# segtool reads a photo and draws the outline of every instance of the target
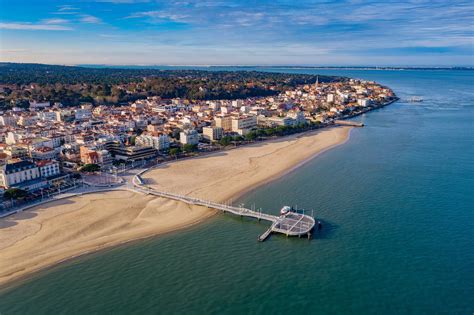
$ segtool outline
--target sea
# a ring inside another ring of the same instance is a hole
[[[474,314],[474,70],[398,70],[257,68],[262,71],[339,75],[376,81],[393,89],[400,98],[398,102],[355,118],[366,126],[353,129],[348,142],[318,156],[286,176],[252,191],[237,201],[277,214],[282,205],[292,205],[311,212],[322,222],[323,229],[315,232],[311,240],[275,235],[265,242],[257,242],[257,237],[266,230],[268,224],[223,214],[185,230],[134,242],[67,261],[0,290],[0,314],[319,314]],[[413,103],[406,101],[413,96],[423,97],[423,102]]]

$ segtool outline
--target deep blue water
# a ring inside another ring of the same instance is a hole
[[[272,235],[268,242],[258,243],[255,238],[265,230],[265,224],[222,214],[200,225],[184,231],[137,242],[79,258],[42,272],[14,287],[0,292],[0,314],[105,313],[256,313],[381,314],[432,313],[473,314],[474,305],[474,71],[429,71],[309,70],[293,69],[284,71],[341,75],[374,80],[391,87],[403,99],[416,95],[424,97],[423,103],[397,103],[357,118],[367,126],[352,130],[350,142],[321,155],[290,174],[246,195],[241,201],[274,212],[285,204],[297,204],[299,208],[313,209],[324,225],[311,241]]]

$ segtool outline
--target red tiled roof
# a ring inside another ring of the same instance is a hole
[[[43,160],[41,161],[37,161],[36,164],[38,167],[42,167],[46,165],[53,164],[54,162],[50,160]]]
[[[53,149],[49,147],[38,147],[40,148],[36,148],[35,151],[36,151],[44,153],[53,151]]]

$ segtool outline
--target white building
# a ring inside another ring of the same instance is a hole
[[[7,115],[1,115],[0,118],[0,126],[15,126],[16,124],[17,119],[13,116]]]
[[[208,102],[209,104],[209,108],[215,111],[219,111],[221,107],[220,103],[219,103],[216,101],[212,101]]]
[[[218,127],[223,128],[224,131],[231,131],[232,129],[232,118],[229,116],[225,116],[223,117],[216,117],[214,118],[215,126]]]
[[[232,131],[241,134],[239,135],[244,135],[248,133],[251,129],[256,127],[257,123],[257,119],[256,116],[251,115],[253,116],[243,116],[236,118],[232,118]]]
[[[159,150],[165,150],[169,148],[170,144],[169,137],[166,135],[153,136],[149,135],[141,135],[136,138],[136,145],[147,146],[149,146]]]
[[[243,100],[233,100],[232,103],[232,107],[239,107],[243,105]]]
[[[292,118],[288,117],[269,117],[267,118],[262,118],[260,124],[264,126],[270,127],[283,126],[293,126],[294,122],[294,121]]]
[[[36,163],[37,166],[39,170],[40,174],[41,177],[46,178],[51,176],[55,176],[60,174],[60,170],[58,161],[48,160],[43,160],[45,161],[40,161]]]
[[[327,102],[329,103],[333,103],[335,100],[335,95],[333,94],[327,94]]]
[[[37,114],[39,115],[37,115],[40,120],[49,122],[58,121],[57,116],[57,112],[53,111],[42,111]]]
[[[361,106],[365,107],[370,105],[371,103],[372,102],[368,99],[358,99],[357,102],[359,106]]]
[[[196,130],[192,129],[187,129],[180,133],[180,143],[184,144],[182,145],[189,144],[194,145],[198,144],[199,140],[199,135]]]
[[[29,104],[30,106],[28,107],[33,108],[43,108],[50,107],[50,102],[44,102],[40,103],[35,101],[30,101]]]
[[[113,158],[109,151],[104,149],[105,150],[101,150],[97,151],[98,157],[98,163],[101,167],[101,169],[107,169],[111,167],[113,163]]]
[[[6,164],[0,167],[0,185],[6,188],[10,188],[12,186],[20,184],[24,182],[40,178],[40,172],[38,167],[34,163],[27,161],[21,161],[16,163]]]
[[[207,139],[211,141],[215,141],[221,139],[223,134],[223,128],[219,127],[203,127],[203,138]]]
[[[44,146],[39,147],[35,148],[31,151],[31,156],[33,159],[40,160],[49,160],[57,158],[58,154],[58,151],[52,148]]]
[[[287,113],[287,117],[291,118],[293,121],[294,125],[305,124],[307,122],[303,111],[290,111]]]
[[[84,109],[80,108],[82,109],[77,109],[75,112],[75,119],[78,120],[87,120],[91,118],[92,118],[92,113],[90,109],[86,109],[85,107]]]
[[[5,142],[8,144],[15,144],[20,140],[24,138],[24,135],[20,134],[16,132],[8,132],[5,138]]]
[[[178,110],[178,106],[175,104],[166,104],[164,105],[159,105],[152,108],[153,113],[154,112],[161,113],[173,113],[177,111]]]

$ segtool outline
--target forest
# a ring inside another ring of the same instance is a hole
[[[317,79],[321,82],[337,81],[345,79],[338,77],[254,71],[165,70],[149,68],[101,68],[36,64],[0,63],[0,107],[7,108],[14,106],[28,107],[28,100],[58,102],[66,106],[74,106],[84,102],[88,102],[98,105],[104,104],[109,105],[121,104],[151,96],[159,96],[165,99],[176,98],[184,98],[192,100],[235,99],[251,97],[274,95],[302,84],[308,84],[315,83]]]

